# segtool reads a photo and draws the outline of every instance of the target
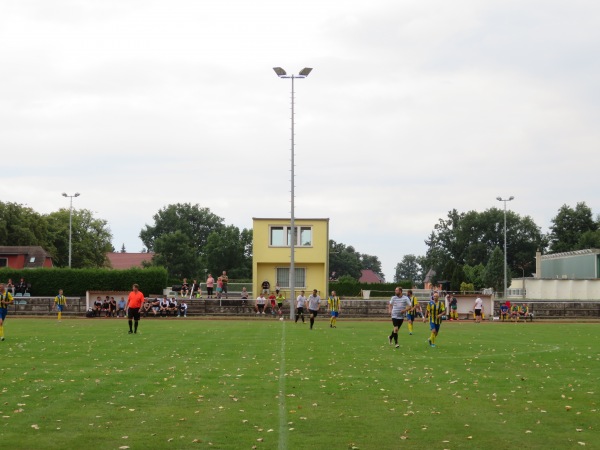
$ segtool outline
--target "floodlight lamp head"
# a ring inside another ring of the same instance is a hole
[[[495,198],[499,201],[503,201],[501,197],[499,197]]]
[[[80,196],[80,193],[76,193],[75,192],[74,197],[76,197]]]
[[[313,69],[311,68],[306,68],[306,67],[300,71],[299,74],[300,75],[304,77],[307,77]]]
[[[62,195],[63,197],[67,197],[67,194],[63,192]]]
[[[286,75],[286,71],[280,67],[274,67],[273,69],[275,72],[279,77],[284,76]]]
[[[514,196],[510,196],[508,200],[510,201],[514,200]]]

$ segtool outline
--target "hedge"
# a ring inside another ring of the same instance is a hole
[[[337,296],[350,297],[360,296],[362,290],[367,290],[371,291],[371,297],[390,297],[394,295],[394,291],[396,287],[401,287],[404,289],[408,289],[412,288],[412,284],[410,280],[394,283],[375,283],[343,282],[329,281],[329,287],[330,291],[336,291]]]
[[[30,292],[32,296],[55,296],[59,289],[63,289],[66,296],[84,296],[87,290],[114,291],[129,291],[133,284],[137,283],[144,294],[161,294],[166,286],[168,275],[165,268],[135,268],[123,270],[103,269],[75,269],[63,268],[17,269],[6,268],[0,269],[0,281],[6,283],[10,278],[15,286],[19,283],[21,277],[25,278],[26,283],[31,284]]]

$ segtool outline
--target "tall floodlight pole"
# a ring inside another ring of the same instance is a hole
[[[294,85],[294,79],[299,78],[306,78],[312,70],[312,68],[305,68],[300,71],[298,75],[287,75],[285,70],[280,67],[275,67],[274,70],[278,77],[291,79],[291,220],[290,225],[291,229],[290,234],[290,270],[289,274],[290,296],[290,319],[295,320],[295,242],[296,238],[295,221],[295,202],[295,143],[294,102],[295,98]]]
[[[69,225],[69,268],[71,268],[72,256],[72,222],[73,202],[73,198],[76,197],[80,196],[80,193],[76,193],[73,195],[67,195],[66,193],[62,193],[62,196],[70,198],[70,204]]]
[[[507,227],[506,223],[507,211],[507,202],[514,200],[514,196],[510,196],[507,200],[500,197],[496,197],[498,201],[504,202],[504,298],[507,299],[507,240]]]

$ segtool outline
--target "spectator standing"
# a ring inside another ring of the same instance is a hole
[[[241,300],[242,310],[243,312],[248,305],[249,292],[248,294],[246,287],[243,287],[241,293]]]
[[[296,313],[295,322],[296,324],[298,320],[301,316],[302,322],[303,323],[305,323],[304,315],[304,311],[305,305],[307,300],[305,296],[305,291],[301,291],[296,300]]]
[[[225,269],[222,273],[221,277],[222,283],[222,291],[225,295],[225,298],[228,299],[228,277],[226,272]]]
[[[308,307],[310,315],[310,329],[313,329],[314,322],[316,317],[317,317],[320,306],[321,299],[317,292],[317,289],[314,289],[312,294],[307,299],[308,303]]]
[[[481,320],[483,309],[483,302],[481,298],[477,297],[474,303],[474,310],[476,324],[481,322]]]
[[[270,283],[268,280],[264,280],[261,285],[262,291],[263,294],[268,295],[270,292]]]
[[[328,298],[328,309],[330,313],[330,328],[337,328],[336,324],[337,320],[340,310],[340,298],[337,296],[335,291],[332,291],[330,296]]]
[[[208,274],[207,281],[206,279],[207,294],[207,298],[212,298],[214,286],[214,283],[215,281],[211,274]]]
[[[121,297],[121,298],[118,303],[117,316],[120,317],[125,317],[125,309],[126,303],[124,297]]]
[[[126,308],[127,312],[129,329],[129,334],[135,333],[137,334],[139,319],[140,321],[140,309],[144,301],[144,297],[143,293],[139,289],[138,284],[133,284],[132,289],[128,297]],[[133,320],[135,323],[134,328],[132,328]]]
[[[4,325],[8,311],[8,305],[14,301],[11,293],[7,291],[3,283],[0,283],[0,341],[5,341],[4,329]]]
[[[8,281],[5,286],[6,290],[8,291],[14,296],[15,291],[15,287],[13,283],[11,278],[9,278]]]
[[[221,300],[223,288],[223,284],[222,277],[219,276],[217,279],[217,298]]]
[[[21,278],[20,281],[16,287],[16,293],[25,294],[27,291],[27,285],[24,278]]]
[[[109,316],[111,317],[115,317],[116,313],[116,309],[117,305],[116,300],[111,295],[109,303]]]
[[[412,310],[413,306],[410,298],[403,294],[402,288],[396,286],[395,290],[395,294],[389,302],[388,311],[391,315],[393,327],[392,332],[388,338],[389,343],[391,346],[393,340],[395,343],[395,348],[399,348],[398,337],[398,332],[407,313]]]
[[[63,290],[59,289],[58,295],[55,297],[54,302],[54,306],[55,308],[58,312],[57,316],[57,320],[60,322],[62,318],[62,314],[63,310],[67,308],[67,302],[66,298],[63,294]]]

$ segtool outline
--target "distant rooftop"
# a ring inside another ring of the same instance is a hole
[[[141,268],[143,267],[142,263],[146,261],[150,262],[155,254],[153,253],[127,253],[111,252],[106,255],[113,269],[120,269]]]

